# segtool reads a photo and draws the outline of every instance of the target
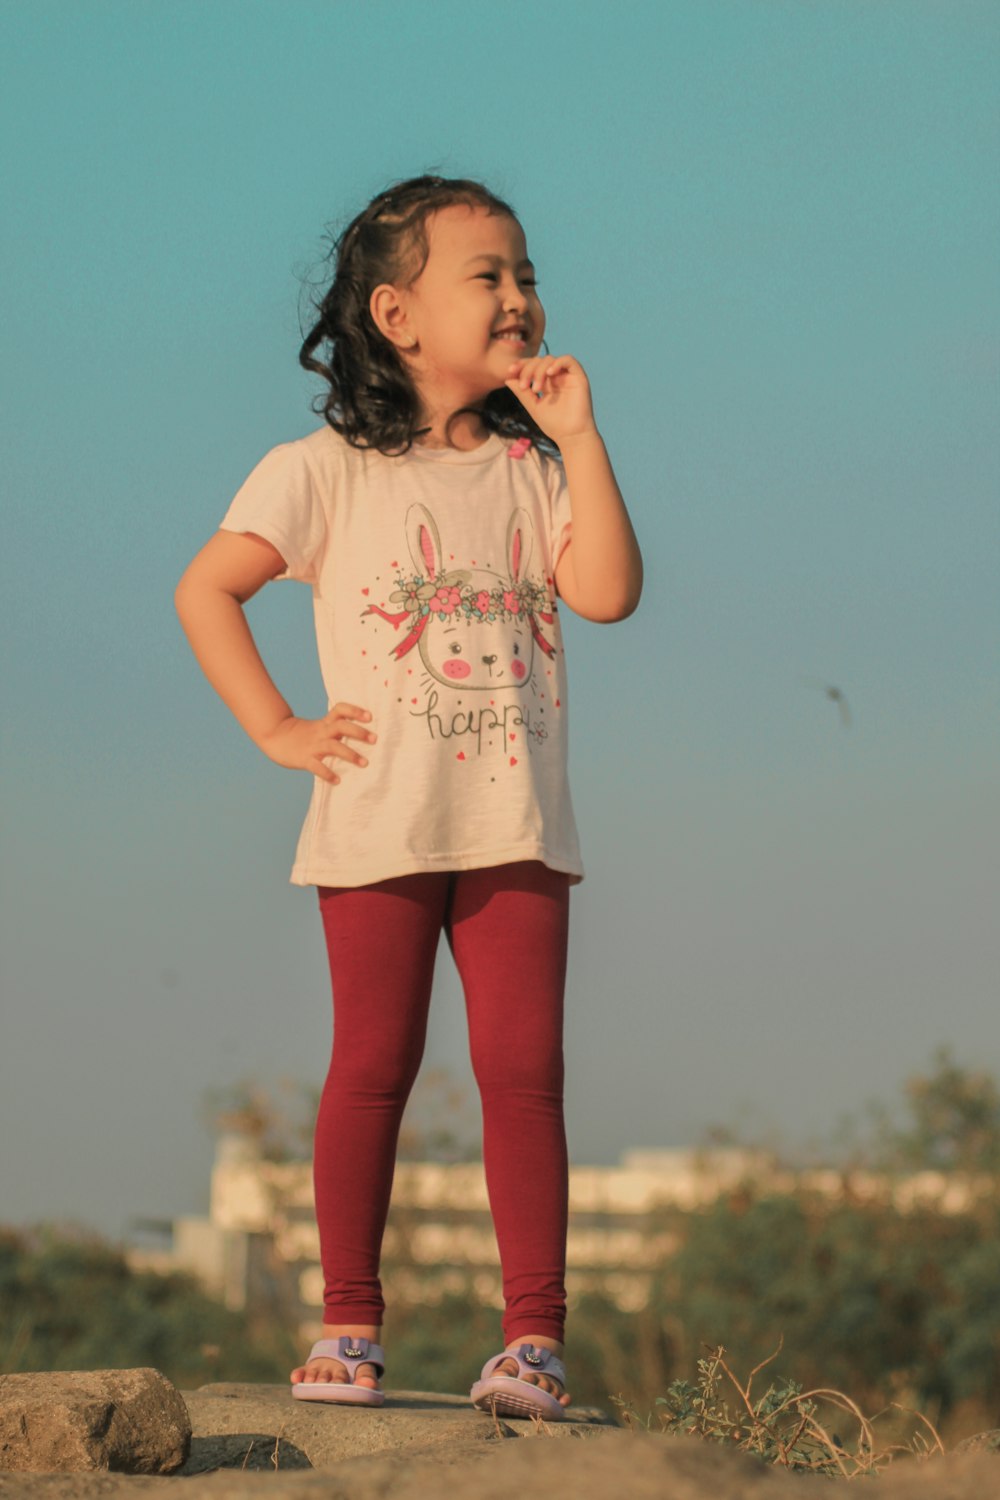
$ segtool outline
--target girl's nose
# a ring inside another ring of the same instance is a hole
[[[526,290],[514,281],[507,286],[504,299],[506,308],[523,312],[528,303],[528,296]]]

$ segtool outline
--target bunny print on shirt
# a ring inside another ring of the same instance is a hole
[[[411,708],[411,717],[425,720],[431,739],[473,738],[478,752],[493,746],[504,749],[509,766],[518,764],[514,750],[523,728],[528,750],[542,746],[548,734],[543,720],[547,699],[536,681],[538,663],[555,657],[557,648],[551,638],[555,617],[555,602],[542,582],[528,573],[535,546],[534,524],[528,511],[518,506],[511,513],[506,532],[506,574],[470,561],[468,566],[447,568],[437,522],[426,504],[411,504],[406,517],[406,535],[413,573],[396,572],[396,587],[386,602],[398,606],[394,613],[371,603],[361,614],[378,616],[405,633],[389,654],[398,662],[410,657],[420,662],[424,707]],[[527,690],[538,702],[532,706],[520,698]],[[463,695],[476,694],[470,705]]]

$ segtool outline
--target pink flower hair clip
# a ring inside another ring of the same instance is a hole
[[[514,442],[508,449],[508,455],[515,459],[523,459],[529,449],[532,445],[532,441],[530,437],[521,437]]]

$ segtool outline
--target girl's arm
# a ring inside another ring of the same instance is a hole
[[[505,385],[560,448],[570,500],[573,534],[554,571],[557,593],[574,612],[592,621],[605,623],[624,619],[636,610],[642,590],[643,568],[639,547],[602,438],[595,422],[589,380],[581,364],[572,356],[548,356],[512,361]]]
[[[572,539],[564,549],[554,574],[558,592],[571,610],[589,620],[604,623],[622,620],[634,612],[641,596],[643,568],[639,546],[604,443],[596,427],[590,432],[562,440],[561,449],[572,513]]]
[[[363,767],[368,762],[341,742],[345,737],[374,743],[376,736],[352,720],[370,720],[371,714],[356,705],[339,703],[320,720],[297,719],[273,682],[257,650],[242,607],[268,581],[286,569],[285,561],[269,542],[251,533],[241,534],[219,530],[193,560],[179,582],[174,600],[184,631],[205,676],[255,744],[278,765],[305,770],[335,785],[340,779],[325,763],[325,757],[337,757]]]

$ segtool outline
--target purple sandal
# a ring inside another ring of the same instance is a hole
[[[359,1386],[355,1383],[358,1370],[364,1364],[374,1365],[380,1380],[384,1373],[385,1357],[382,1347],[365,1339],[342,1336],[337,1339],[322,1340],[314,1344],[306,1362],[316,1357],[325,1357],[339,1361],[347,1368],[348,1382],[299,1382],[292,1385],[292,1396],[298,1399],[371,1406],[381,1406],[385,1399],[383,1390]]]
[[[482,1410],[513,1417],[538,1416],[554,1421],[565,1418],[566,1408],[554,1396],[522,1378],[527,1373],[546,1373],[565,1386],[566,1377],[564,1365],[551,1350],[529,1344],[523,1344],[516,1350],[509,1350],[488,1360],[483,1368],[481,1378],[472,1388],[470,1394],[473,1405]],[[515,1359],[518,1366],[518,1377],[493,1373],[505,1359]]]

